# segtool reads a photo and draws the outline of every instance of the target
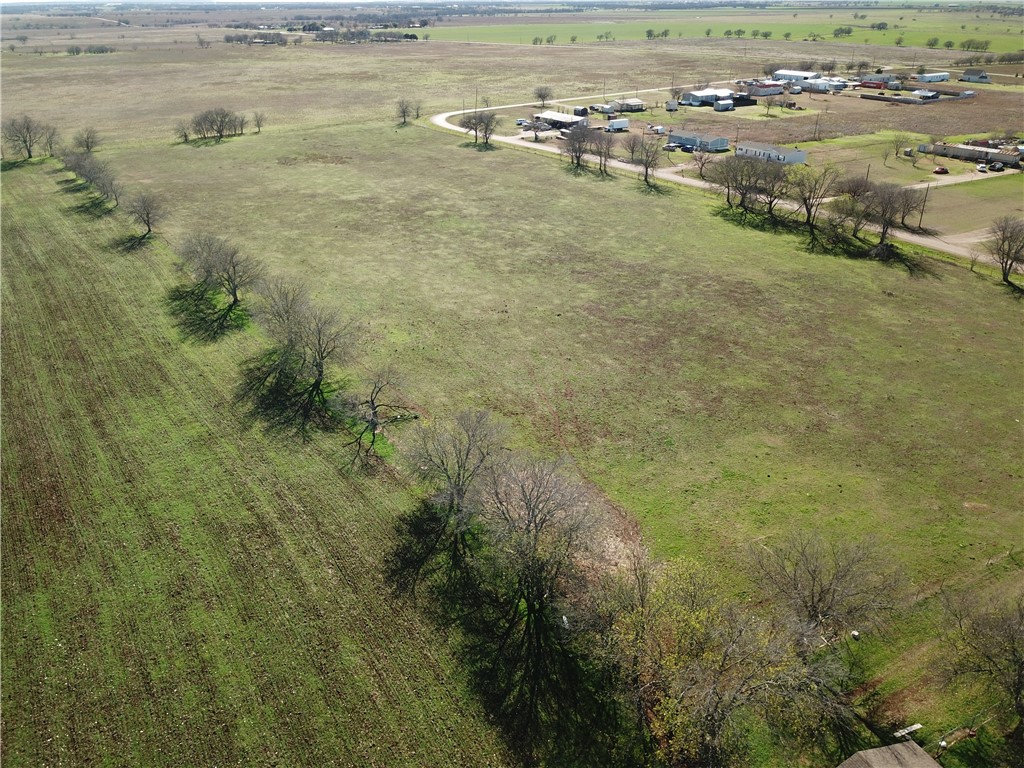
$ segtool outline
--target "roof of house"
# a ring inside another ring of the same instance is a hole
[[[765,143],[749,141],[737,142],[737,149],[743,148],[756,149],[774,152],[780,154],[785,154],[794,151],[800,151],[793,148],[782,147]]]
[[[688,93],[688,95],[701,97],[708,96],[714,96],[718,98],[728,98],[734,95],[735,92],[729,89],[721,88],[706,88],[701,90],[696,90]]]
[[[970,68],[963,71],[964,76],[980,76],[986,74],[985,70],[976,68]]]
[[[920,98],[930,98],[938,96],[938,92],[925,89],[920,89],[913,91],[911,95]]]
[[[585,121],[586,117],[576,116],[570,114],[549,110],[534,114],[534,119],[549,122],[566,122],[575,123]]]
[[[913,741],[907,741],[893,745],[862,751],[855,754],[842,763],[837,768],[941,768],[941,766]]]
[[[807,78],[816,77],[820,76],[820,73],[815,71],[805,71],[795,70],[782,69],[774,71],[773,76],[777,77],[794,76],[801,76]]]
[[[642,104],[646,103],[641,99],[637,98],[629,98],[625,99],[618,99],[612,103],[625,104]]]

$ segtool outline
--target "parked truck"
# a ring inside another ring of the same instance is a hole
[[[607,132],[615,132],[628,131],[630,122],[628,118],[618,118],[609,120],[605,130]]]

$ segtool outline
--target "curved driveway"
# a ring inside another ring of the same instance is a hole
[[[959,257],[969,259],[977,254],[979,246],[985,238],[987,230],[983,229],[968,233],[947,236],[918,234],[901,230],[894,237],[909,243],[916,244]],[[491,136],[491,141],[520,148],[562,155],[561,147],[556,144],[540,143],[518,136],[496,136]],[[668,182],[714,192],[717,188],[703,180],[684,177],[671,170],[662,168],[652,171],[655,178]],[[474,108],[441,113],[430,117],[430,121],[434,126],[464,134],[469,132],[450,122],[451,118],[480,110]],[[963,183],[986,177],[986,174],[972,172],[966,175],[937,179],[933,182],[925,182],[911,186],[917,188]],[[609,160],[608,167],[631,173],[637,173],[637,166],[620,160]],[[538,107],[536,101],[489,108],[495,110]],[[549,103],[555,104],[563,102],[606,98],[608,94],[556,100]],[[609,94],[612,96],[654,92],[664,92],[667,88],[653,88],[640,91],[631,91],[626,94]],[[596,157],[588,154],[587,159],[596,161]]]

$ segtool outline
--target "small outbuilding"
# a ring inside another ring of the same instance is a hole
[[[906,741],[897,744],[858,752],[840,764],[837,768],[941,768],[939,763],[913,741]]]
[[[789,148],[756,142],[739,142],[736,147],[736,155],[742,157],[748,157],[786,164],[797,164],[806,162],[806,151],[795,148]]]
[[[959,80],[964,82],[985,83],[990,83],[992,82],[986,71],[982,69],[965,69]]]

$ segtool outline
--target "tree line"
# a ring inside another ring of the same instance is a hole
[[[486,411],[466,411],[417,427],[405,443],[404,461],[429,490],[418,506],[401,519],[389,569],[397,591],[422,601],[439,622],[458,622],[465,636],[463,652],[483,695],[525,763],[625,765],[645,764],[713,768],[745,764],[755,723],[771,721],[773,733],[803,753],[818,752],[835,761],[855,750],[867,732],[886,739],[890,724],[854,706],[848,693],[857,681],[860,642],[878,639],[905,602],[905,579],[876,541],[830,542],[813,535],[795,535],[749,546],[744,568],[757,592],[745,599],[733,596],[707,564],[694,562],[654,563],[641,546],[632,546],[623,563],[611,568],[600,554],[601,517],[591,496],[564,460],[547,460],[509,450],[505,429]],[[946,595],[945,670],[948,680],[975,676],[1022,715],[1020,674],[1024,667],[1024,601],[973,605],[968,597]]]

